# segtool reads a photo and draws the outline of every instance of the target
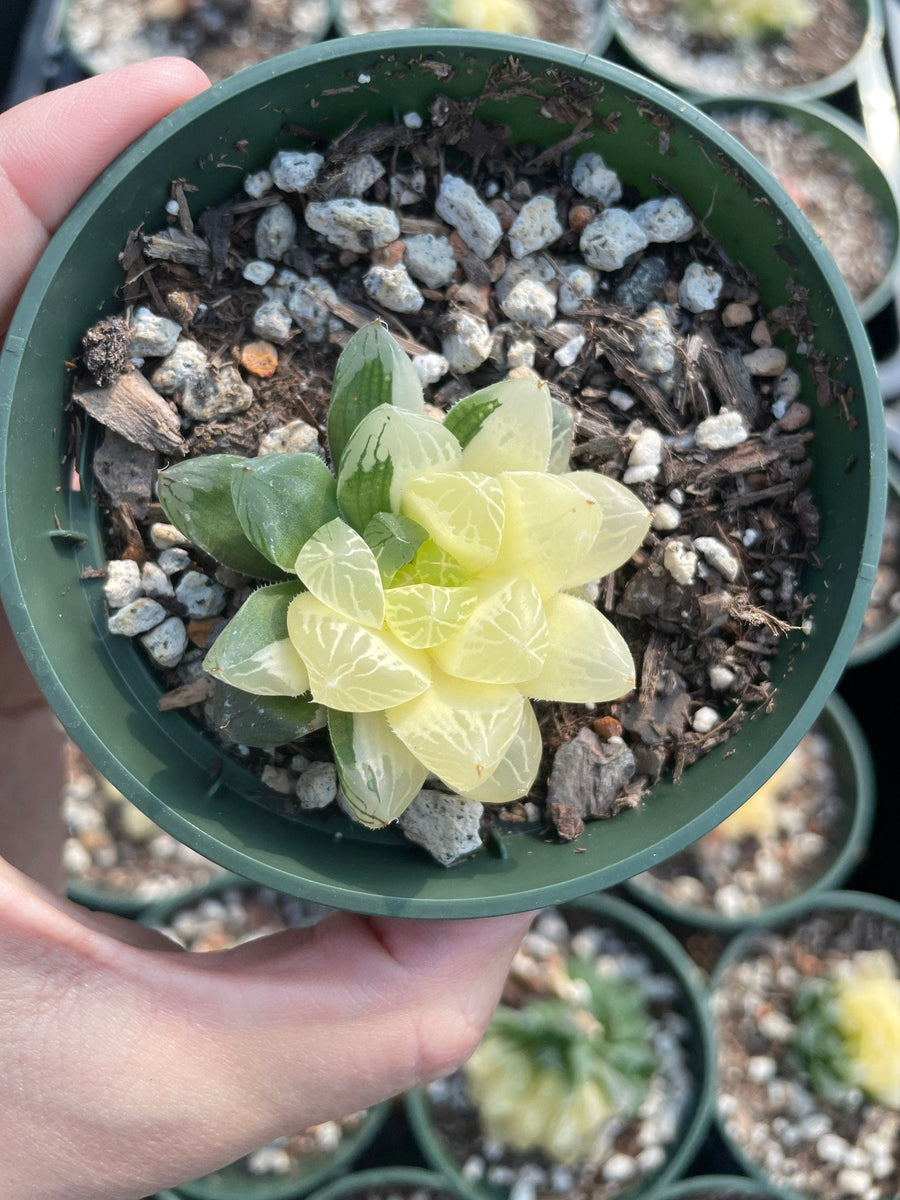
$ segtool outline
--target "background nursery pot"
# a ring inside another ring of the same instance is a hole
[[[686,1052],[686,1067],[691,1076],[692,1093],[680,1115],[678,1131],[666,1147],[665,1159],[655,1169],[626,1182],[616,1181],[611,1194],[622,1199],[655,1194],[657,1189],[686,1169],[708,1130],[713,1092],[714,1049],[705,991],[696,968],[673,936],[657,921],[625,901],[609,896],[591,896],[561,910],[560,915],[573,917],[573,929],[581,928],[580,922],[611,930],[626,946],[625,956],[645,956],[655,977],[667,976],[675,981],[677,992],[669,1003],[686,1025],[686,1033],[678,1039]],[[435,1113],[428,1089],[413,1089],[404,1097],[410,1123],[427,1162],[448,1177],[454,1188],[469,1200],[498,1200],[517,1189],[484,1180],[473,1180],[455,1156],[448,1140],[449,1132]],[[514,1154],[515,1169],[525,1160],[521,1179],[528,1178],[526,1172],[534,1156],[527,1150]],[[582,1162],[567,1168],[585,1186]],[[610,968],[613,953],[601,952],[604,968]],[[619,1158],[614,1146],[607,1153],[607,1159]],[[523,1104],[530,1102],[523,1094]]]
[[[441,1175],[421,1168],[409,1167],[383,1167],[368,1169],[346,1175],[311,1194],[310,1200],[366,1200],[370,1197],[386,1198],[399,1193],[407,1195],[420,1194],[430,1200],[437,1200],[451,1196],[448,1181]]]
[[[729,1152],[746,1172],[783,1200],[809,1200],[851,1194],[844,1184],[865,1181],[885,1200],[895,1200],[898,1194],[897,1111],[894,1101],[879,1103],[848,1084],[851,1097],[830,1104],[816,1091],[809,1074],[799,1067],[794,1040],[798,1018],[794,998],[799,988],[809,984],[832,954],[844,959],[858,950],[886,951],[897,972],[900,961],[900,904],[880,895],[836,890],[809,899],[786,920],[766,922],[737,936],[725,949],[710,980],[710,1008],[717,1031],[717,1079],[716,1124]],[[869,1016],[874,1043],[851,1034],[853,1047],[868,1045],[868,1057],[896,1069],[897,1013],[869,1002],[860,1010]],[[828,1030],[819,1028],[815,1041],[806,1042],[822,1060],[835,1053]],[[874,1164],[880,1156],[885,1164],[873,1179]],[[878,1125],[871,1116],[873,1111],[885,1114]],[[743,1138],[752,1129],[753,1150]],[[743,1124],[741,1138],[731,1122]],[[744,975],[732,979],[733,972],[744,967]],[[735,1057],[734,1045],[741,1044],[740,1058]],[[844,1149],[853,1156],[845,1165]],[[739,1007],[748,1017],[735,1016]]]
[[[645,905],[665,920],[713,930],[727,935],[762,921],[772,921],[789,916],[794,910],[805,905],[812,893],[841,886],[857,866],[865,851],[872,825],[875,803],[875,781],[871,755],[862,729],[845,702],[836,694],[829,699],[815,726],[827,741],[843,813],[829,832],[829,845],[812,874],[795,880],[796,894],[782,901],[734,916],[709,908],[672,902],[653,887],[646,886],[643,874],[626,881],[625,886],[633,899]]]
[[[716,1176],[700,1176],[681,1180],[669,1188],[657,1193],[656,1200],[740,1200],[745,1197],[749,1200],[773,1200],[773,1194],[754,1181],[738,1176],[718,1175]]]
[[[663,90],[614,65],[525,40],[432,30],[340,40],[271,61],[223,82],[167,118],[124,155],[84,197],[56,236],[28,286],[7,338],[2,363],[2,593],[13,628],[36,675],[68,730],[107,778],[171,835],[242,876],[327,905],[368,912],[423,917],[484,915],[555,903],[613,885],[696,839],[738,807],[775,770],[814,721],[843,670],[865,611],[880,547],[885,489],[882,406],[866,334],[838,272],[785,193],[713,121]],[[815,411],[815,455],[810,483],[821,519],[817,570],[809,570],[800,585],[817,596],[812,631],[788,635],[771,667],[778,700],[770,714],[758,713],[735,738],[691,767],[689,784],[663,779],[640,806],[587,830],[577,849],[549,844],[538,834],[510,837],[446,872],[388,830],[374,835],[345,821],[288,820],[252,802],[262,793],[258,779],[220,751],[183,713],[159,713],[160,681],[131,645],[108,634],[101,590],[82,583],[81,571],[105,561],[100,511],[92,499],[89,458],[74,476],[67,451],[68,360],[76,355],[87,324],[118,307],[119,253],[134,228],[163,222],[172,178],[191,179],[200,190],[190,200],[197,212],[232,195],[236,173],[209,164],[256,170],[269,161],[275,148],[295,141],[285,122],[332,138],[357,122],[393,121],[398,86],[406,105],[425,113],[437,95],[478,98],[490,77],[493,94],[477,104],[480,118],[509,124],[515,136],[545,147],[572,133],[571,109],[558,98],[561,69],[592,94],[593,132],[582,146],[604,152],[643,197],[669,188],[699,215],[730,256],[757,274],[766,306],[784,305],[795,282],[807,288],[813,350],[821,346],[832,364],[798,357],[804,399]]]
[[[884,542],[876,582],[861,633],[851,653],[848,664],[852,667],[871,662],[892,651],[900,642],[900,611],[892,610],[892,604],[898,593],[900,557],[900,466],[892,456],[888,465],[888,477],[887,518],[884,531]],[[890,614],[885,621],[884,609]]]

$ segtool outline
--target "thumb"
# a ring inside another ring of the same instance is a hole
[[[184,58],[165,58],[128,66],[31,99],[0,115],[0,259],[5,265],[0,291],[0,335],[7,328],[16,300],[53,232],[83,192],[119,153],[153,124],[209,84],[204,72]]]

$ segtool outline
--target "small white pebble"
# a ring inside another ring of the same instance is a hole
[[[602,1172],[604,1180],[611,1182],[623,1182],[631,1178],[636,1174],[637,1166],[634,1158],[624,1153],[617,1153],[610,1156],[603,1165]]]
[[[159,522],[151,525],[149,533],[151,542],[155,548],[164,551],[173,547],[181,547],[189,544],[188,539],[173,525]]]
[[[697,445],[702,449],[713,450],[731,449],[747,440],[749,432],[745,419],[739,411],[734,409],[723,409],[718,413],[706,418],[698,424],[695,434]]]
[[[363,285],[366,291],[375,301],[391,311],[407,314],[419,312],[424,303],[424,297],[403,264],[392,267],[377,265],[372,266],[363,278]]]
[[[110,609],[119,609],[131,603],[141,595],[141,573],[139,565],[134,560],[110,560],[107,565],[107,573],[103,588],[104,596]]]
[[[720,723],[721,717],[717,710],[710,706],[703,706],[697,710],[692,719],[691,724],[694,731],[703,734],[708,733]]]
[[[735,680],[736,676],[734,671],[728,667],[721,664],[714,664],[709,669],[709,678],[712,689],[716,691],[724,691],[731,687]]]
[[[687,267],[678,289],[678,303],[690,311],[698,314],[715,309],[723,286],[722,276],[710,266],[695,262]]]
[[[166,572],[156,563],[148,560],[140,569],[140,584],[142,593],[152,598],[169,597],[174,596],[174,588]]]
[[[282,202],[265,210],[258,220],[255,230],[255,250],[257,258],[278,261],[295,242],[297,231],[297,221],[291,209],[286,203]]]
[[[337,798],[338,789],[336,772],[333,763],[317,762],[312,764],[299,775],[296,785],[296,794],[301,806],[306,809],[317,809],[325,807]]]
[[[742,356],[744,364],[752,376],[767,377],[779,376],[784,372],[787,362],[787,356],[784,350],[774,346],[759,348]]]
[[[423,386],[433,385],[446,375],[450,368],[447,359],[442,355],[434,353],[413,356],[411,362]]]
[[[268,167],[274,183],[282,192],[304,194],[315,181],[319,171],[324,162],[323,156],[314,152],[309,153],[293,150],[279,150]]]
[[[525,203],[508,231],[510,250],[515,258],[520,258],[548,247],[562,235],[564,230],[558,217],[555,200],[546,194],[533,197]]]
[[[554,352],[554,359],[564,368],[572,366],[577,360],[581,350],[585,344],[586,340],[586,334],[579,334],[572,338]]]
[[[462,239],[476,255],[486,261],[491,257],[499,244],[503,234],[499,219],[473,188],[460,177],[447,173],[443,177],[435,205],[435,210],[438,216],[456,229]]]
[[[172,546],[161,551],[157,559],[157,563],[167,576],[175,574],[187,568],[192,560],[187,551],[180,546]]]
[[[418,112],[411,110],[403,115],[402,121],[406,127],[413,130],[421,128],[423,124],[423,119]]]
[[[175,597],[183,606],[188,616],[200,619],[216,615],[222,612],[225,606],[227,596],[224,588],[198,571],[187,571],[175,588]]]
[[[665,568],[676,581],[685,586],[693,584],[695,580],[698,562],[698,555],[694,550],[683,542],[671,541],[666,546],[663,558]]]
[[[736,581],[740,572],[740,562],[736,555],[719,539],[712,537],[699,537],[694,540],[694,544],[709,564],[730,582]]]
[[[166,669],[176,666],[181,660],[187,647],[188,639],[185,625],[180,618],[173,616],[163,621],[140,638],[141,642],[151,658],[157,666]]]
[[[572,177],[573,186],[581,195],[599,200],[605,207],[614,204],[622,197],[622,185],[615,172],[607,168],[601,155],[593,152],[587,152],[579,157],[573,168]]]
[[[255,259],[247,262],[243,267],[242,274],[244,279],[259,286],[268,284],[275,272],[275,265],[262,259]]]
[[[164,620],[167,616],[166,610],[154,600],[142,596],[121,608],[109,618],[107,623],[110,634],[132,637],[145,633]]]
[[[178,201],[173,198],[167,201],[165,207],[166,213],[171,216],[178,216],[180,209]]]
[[[588,265],[602,271],[611,271],[620,269],[631,255],[645,249],[648,243],[646,234],[625,209],[607,208],[586,226],[580,235],[579,246],[585,261]]]
[[[259,199],[273,188],[273,178],[268,170],[262,170],[245,176],[243,185],[246,193],[254,199]]]
[[[652,516],[651,525],[655,530],[663,532],[671,532],[678,528],[681,522],[681,511],[673,505],[667,502],[660,502],[651,509]]]
[[[755,1083],[766,1083],[775,1076],[777,1065],[775,1060],[768,1056],[757,1055],[749,1058],[746,1066],[748,1078]]]
[[[621,411],[626,412],[635,406],[635,400],[633,396],[623,389],[617,388],[610,389],[608,400]]]

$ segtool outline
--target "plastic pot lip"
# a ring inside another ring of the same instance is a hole
[[[78,49],[72,37],[72,28],[73,22],[71,14],[73,0],[62,0],[62,6],[57,20],[60,40],[66,52],[79,67],[85,76],[95,76],[110,68],[99,68],[89,55]],[[318,45],[329,36],[329,32],[334,26],[340,0],[325,0],[326,10],[326,18],[319,30],[308,44],[310,46]],[[128,64],[123,62],[117,66]],[[131,62],[140,60],[127,60]]]
[[[787,919],[805,907],[811,897],[840,888],[856,867],[871,834],[876,804],[875,771],[871,752],[862,727],[847,704],[838,693],[833,693],[819,717],[825,727],[823,734],[836,751],[836,756],[849,764],[852,781],[848,789],[853,807],[850,825],[839,853],[824,871],[794,896],[756,912],[732,917],[702,908],[675,905],[640,883],[636,877],[624,881],[623,886],[632,900],[639,902],[661,919],[726,935]]]
[[[609,47],[614,35],[614,23],[610,5],[606,0],[597,0],[594,14],[596,22],[593,34],[586,49],[587,54],[601,57]],[[343,18],[345,0],[330,0],[332,8],[334,26],[339,37],[351,37],[355,39],[369,34],[353,33]],[[562,44],[536,39],[527,39],[538,42],[546,48],[562,48]],[[413,27],[421,32],[426,29],[430,31],[437,30],[447,31],[447,27],[423,25]],[[461,27],[451,27],[464,38],[477,31]],[[394,35],[405,31],[395,30],[391,31]]]
[[[424,1168],[403,1166],[386,1166],[370,1168],[345,1175],[310,1194],[307,1200],[339,1200],[359,1190],[389,1186],[409,1186],[448,1192],[453,1190],[452,1183],[441,1174]]]
[[[699,970],[673,935],[654,918],[627,901],[604,893],[597,893],[559,907],[586,912],[619,929],[665,963],[665,967],[676,979],[693,1014],[694,1031],[699,1038],[702,1077],[698,1080],[693,1110],[683,1135],[662,1169],[650,1181],[646,1190],[655,1197],[659,1189],[687,1168],[711,1126],[715,1089],[715,1047],[712,1018],[708,1006],[706,989]],[[468,1200],[496,1200],[496,1192],[482,1187],[465,1178],[457,1164],[435,1135],[428,1098],[424,1088],[412,1088],[404,1096],[404,1105],[416,1140],[427,1162],[451,1181],[453,1188]]]
[[[712,120],[665,89],[620,66],[573,51],[527,39],[475,33],[462,37],[459,30],[412,31],[364,35],[321,43],[263,62],[219,83],[170,114],[124,152],[79,201],[49,245],[26,288],[12,321],[0,365],[0,396],[12,397],[31,327],[71,245],[88,217],[110,202],[118,187],[151,154],[161,150],[195,120],[280,76],[308,68],[359,71],[378,55],[395,56],[420,50],[458,62],[468,53],[522,60],[537,73],[554,65],[582,76],[587,74],[649,100],[685,123],[687,130],[720,146],[773,201],[817,267],[840,315],[848,352],[857,366],[868,427],[866,508],[858,569],[821,671],[765,754],[730,788],[688,823],[622,854],[614,863],[573,874],[572,864],[562,864],[550,882],[535,885],[527,870],[504,871],[487,893],[462,895],[447,871],[413,893],[385,885],[370,886],[359,876],[326,877],[309,867],[300,874],[284,857],[267,850],[262,857],[215,826],[214,834],[183,811],[171,808],[110,750],[67,690],[47,653],[29,612],[12,546],[8,507],[0,506],[0,584],[9,619],[27,659],[64,725],[102,772],[170,834],[222,866],[259,883],[333,907],[381,915],[434,918],[497,915],[566,901],[614,884],[675,852],[723,819],[772,773],[813,723],[841,675],[863,619],[878,561],[885,504],[884,439],[877,436],[884,413],[867,335],[840,273],[784,190],[764,172],[755,159]],[[0,437],[6,434],[11,409],[0,406]],[[0,460],[0,487],[5,485],[8,460]],[[626,812],[615,819],[623,823],[635,814]]]
[[[850,654],[847,667],[853,667],[873,662],[895,649],[900,642],[900,613],[887,626],[856,644]],[[888,492],[896,504],[900,505],[900,463],[891,457],[888,464]]]
[[[877,894],[842,890],[817,895],[785,921],[767,922],[753,929],[746,930],[726,946],[711,975],[709,987],[710,997],[714,996],[725,970],[742,958],[761,930],[789,926],[798,920],[819,911],[855,909],[886,917],[900,925],[900,902]],[[732,1157],[748,1174],[782,1200],[815,1200],[811,1193],[802,1193],[774,1182],[766,1174],[763,1166],[745,1154],[742,1149],[729,1135],[715,1105],[712,1118],[721,1138]]]
[[[682,1200],[686,1197],[709,1195],[713,1196],[724,1191],[758,1200],[772,1200],[774,1194],[771,1190],[755,1180],[743,1176],[729,1175],[706,1175],[682,1179],[671,1186],[653,1195],[653,1200]]]
[[[805,131],[823,135],[836,155],[845,159],[853,168],[858,180],[878,206],[882,219],[890,226],[893,248],[890,261],[879,284],[867,295],[856,302],[862,320],[867,323],[893,299],[895,277],[900,263],[900,192],[896,183],[882,168],[869,150],[865,130],[859,123],[840,111],[818,100],[790,101],[780,95],[766,96],[752,93],[738,96],[702,97],[695,101],[698,108],[711,116],[717,109],[732,112],[755,108],[760,109],[775,117],[797,122]]]
[[[828,96],[855,82],[864,66],[866,56],[882,47],[885,31],[884,19],[879,0],[864,0],[859,7],[864,8],[866,17],[864,32],[859,45],[853,55],[834,72],[815,80],[782,88],[772,88],[772,95],[783,101],[802,102]],[[632,34],[631,27],[618,10],[615,0],[609,0],[614,36],[631,57],[653,76],[696,102],[702,99],[744,98],[744,91],[710,92],[663,74],[645,60],[641,49],[643,38],[639,33]]]
[[[235,890],[258,889],[263,886],[252,880],[230,872],[225,872],[181,894],[163,898],[142,906],[138,918],[141,924],[158,928],[165,924],[171,917],[182,909],[194,905],[206,898],[218,896],[224,891]]]

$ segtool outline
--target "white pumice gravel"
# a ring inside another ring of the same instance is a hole
[[[383,164],[372,154],[365,153],[346,163],[341,171],[340,180],[340,188],[341,192],[351,197],[362,197],[379,179],[383,178],[385,171]]]
[[[627,467],[622,481],[629,486],[655,479],[659,473],[662,462],[664,444],[661,433],[653,428],[646,428],[639,433],[629,454]]]
[[[257,222],[255,229],[255,250],[258,258],[279,261],[296,241],[298,226],[293,211],[287,203],[280,202],[262,213]]]
[[[407,268],[401,264],[392,267],[380,265],[372,266],[363,278],[363,285],[369,296],[379,304],[392,311],[406,314],[419,312],[424,303],[424,296],[411,278]]]
[[[181,326],[176,322],[166,317],[158,316],[145,306],[140,306],[134,312],[130,326],[131,339],[130,344],[130,353],[132,357],[164,357],[171,353],[181,335]]]
[[[720,723],[722,718],[719,712],[711,706],[703,706],[694,713],[691,723],[694,730],[699,733],[708,733]]]
[[[492,341],[492,333],[486,321],[465,312],[460,312],[455,315],[450,329],[442,336],[442,353],[452,372],[462,374],[471,373],[484,363],[491,353]]]
[[[410,274],[431,290],[443,287],[450,283],[457,269],[457,262],[449,239],[442,236],[426,233],[411,236],[405,239],[405,263]]]
[[[300,775],[296,784],[296,796],[303,809],[321,809],[334,802],[338,794],[338,786],[336,770],[332,763],[318,762],[309,765]]]
[[[710,667],[708,672],[711,686],[714,691],[724,691],[729,689],[734,684],[736,677],[735,673],[729,666],[722,664],[715,664]]]
[[[564,229],[559,219],[555,200],[546,194],[533,197],[523,205],[508,232],[510,250],[514,257],[518,259],[546,248],[562,236]]]
[[[608,208],[600,214],[584,228],[580,237],[579,246],[586,263],[590,266],[606,272],[619,270],[632,255],[646,248],[648,240],[643,230],[627,210],[619,208]]]
[[[286,306],[281,300],[272,298],[262,302],[253,313],[252,322],[252,331],[258,337],[279,344],[286,342],[292,331],[292,317]]]
[[[195,571],[188,571],[181,578],[175,590],[175,598],[182,605],[189,616],[200,619],[218,615],[223,611],[227,598],[226,589],[202,573]]]
[[[275,273],[276,268],[273,263],[260,259],[252,259],[245,264],[242,270],[242,277],[248,281],[262,287],[269,283]]]
[[[681,523],[682,518],[680,509],[670,503],[664,501],[654,505],[651,511],[652,517],[651,522],[652,528],[659,532],[671,532],[677,529]]]
[[[174,667],[181,661],[188,644],[187,632],[183,621],[176,616],[170,616],[141,637],[140,641],[155,664],[160,668],[167,669]]]
[[[388,245],[399,238],[400,228],[396,214],[389,208],[365,202],[357,198],[340,198],[307,204],[305,218],[310,228],[319,233],[332,245],[359,253],[365,253]]]
[[[147,561],[140,567],[140,589],[143,594],[155,599],[174,597],[174,588],[169,577],[163,569],[157,562]]]
[[[559,288],[558,301],[559,311],[566,315],[574,315],[595,296],[597,284],[597,272],[588,267],[578,264],[568,264],[562,268],[562,281]]]
[[[713,451],[731,449],[747,440],[749,431],[746,421],[742,414],[735,409],[726,409],[703,420],[697,425],[695,433],[696,444],[703,449]]]
[[[694,544],[709,564],[716,570],[729,582],[736,582],[740,573],[740,561],[733,551],[721,540],[713,537],[701,537],[694,538]]]
[[[424,847],[430,855],[443,865],[448,866],[481,847],[480,822],[484,806],[480,803],[426,788],[422,789],[399,819],[399,824],[405,835],[412,841]]]
[[[684,586],[691,586],[696,580],[698,561],[698,556],[696,552],[689,544],[679,540],[671,540],[666,545],[663,558],[664,567],[676,582]]]
[[[308,341],[316,344],[325,340],[330,333],[341,330],[341,323],[332,316],[330,305],[336,305],[340,299],[331,283],[322,276],[313,275],[306,279],[301,279],[290,289],[285,303],[287,310]]]
[[[307,452],[319,454],[320,450],[318,432],[315,427],[300,418],[272,429],[261,437],[258,452],[260,456],[275,453],[294,453]]]
[[[430,353],[412,357],[412,365],[424,387],[435,384],[447,374],[450,369],[450,365],[445,357],[439,354]]]
[[[148,631],[163,621],[167,616],[166,610],[155,600],[142,596],[119,609],[108,619],[107,626],[111,634],[129,637],[135,637]]]
[[[477,256],[485,260],[491,257],[502,239],[503,231],[498,217],[479,195],[473,187],[460,177],[447,173],[443,177],[435,203],[435,210],[438,216],[455,228],[464,242]]]
[[[679,285],[678,294],[678,301],[681,306],[696,314],[712,311],[716,309],[724,282],[722,276],[711,266],[696,262],[688,266]]]
[[[650,242],[664,244],[686,240],[694,230],[696,222],[693,216],[678,197],[653,198],[638,206],[633,212],[634,219],[644,230]]]
[[[603,206],[609,206],[618,202],[622,195],[622,185],[617,173],[607,167],[601,155],[593,152],[587,152],[579,157],[573,168],[572,179],[573,187],[585,197],[597,199]]]
[[[191,561],[189,553],[184,548],[185,540],[179,533],[180,544],[167,544],[158,555],[157,562],[158,566],[169,576],[176,574],[186,569]],[[175,529],[172,525],[168,528]]]
[[[500,305],[502,312],[511,320],[528,326],[545,327],[553,322],[556,316],[557,298],[553,290],[540,281],[526,278],[519,281],[508,293]]]
[[[106,577],[103,587],[104,598],[110,609],[119,609],[133,602],[142,594],[140,565],[131,559],[115,560],[107,562]]]
[[[276,187],[283,192],[304,194],[315,181],[324,162],[324,158],[319,153],[290,150],[280,150],[275,155],[269,165],[269,172]]]
[[[661,304],[653,303],[638,319],[638,365],[650,374],[661,375],[672,370],[677,360],[677,337],[665,309]]]
[[[271,174],[268,170],[264,169],[245,176],[243,183],[244,190],[252,199],[260,199],[272,189],[274,182]]]

